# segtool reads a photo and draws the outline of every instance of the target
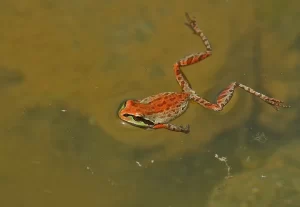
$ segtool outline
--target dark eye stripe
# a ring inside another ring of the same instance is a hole
[[[135,121],[139,122],[143,122],[145,124],[149,125],[153,125],[155,124],[151,121],[143,118],[143,117],[131,115],[132,114],[124,114],[124,117],[129,117],[129,116],[133,118]]]

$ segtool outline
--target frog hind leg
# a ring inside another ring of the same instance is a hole
[[[166,129],[177,132],[181,132],[186,133],[186,134],[190,132],[190,128],[189,125],[185,126],[179,126],[172,124],[157,124],[153,126],[153,129]]]
[[[233,82],[226,88],[221,92],[217,98],[217,99],[216,103],[211,103],[208,101],[200,97],[194,93],[191,93],[190,98],[194,101],[206,108],[209,109],[216,111],[221,111],[225,105],[227,105],[233,96],[235,88],[238,87],[255,96],[274,107],[278,112],[279,108],[279,107],[286,108],[290,108],[290,106],[286,105],[284,105],[283,101],[270,97],[267,96],[256,91],[249,87],[239,83],[235,82]]]
[[[196,35],[200,36],[200,37],[206,48],[206,52],[197,53],[189,55],[181,59],[175,63],[173,67],[177,82],[178,82],[181,87],[183,91],[188,92],[192,91],[192,90],[187,80],[184,76],[180,68],[186,66],[194,64],[203,60],[212,55],[212,48],[208,40],[204,34],[198,26],[195,20],[190,17],[188,13],[185,13],[188,22],[187,25],[193,30]]]

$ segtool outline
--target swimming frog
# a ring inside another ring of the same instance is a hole
[[[173,67],[176,79],[182,90],[181,92],[165,92],[150,96],[140,100],[128,100],[124,102],[118,112],[120,119],[126,122],[139,127],[145,128],[160,129],[164,128],[169,130],[178,132],[189,133],[190,129],[189,125],[183,126],[179,126],[169,123],[171,121],[183,114],[188,107],[189,101],[193,101],[207,109],[215,111],[221,111],[227,103],[228,104],[232,97],[236,88],[240,88],[249,93],[259,98],[265,102],[273,106],[277,111],[280,107],[287,108],[291,106],[284,105],[282,101],[264,95],[247,86],[237,82],[230,83],[217,97],[216,103],[212,103],[196,94],[196,93],[190,86],[187,80],[183,74],[181,68],[201,61],[211,56],[212,54],[212,48],[208,40],[202,31],[198,26],[195,19],[192,19],[187,12],[186,14],[187,24],[194,32],[194,33],[200,37],[206,48],[205,52],[192,54],[181,59],[174,64]]]

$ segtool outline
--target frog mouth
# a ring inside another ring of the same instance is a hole
[[[127,117],[132,117],[133,120],[137,122],[142,122],[147,125],[152,126],[156,125],[151,121],[144,118],[140,116],[136,116],[129,114],[125,114],[122,116]]]

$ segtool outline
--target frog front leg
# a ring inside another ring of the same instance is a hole
[[[157,124],[153,126],[153,129],[162,129],[162,128],[177,132],[189,133],[190,132],[190,128],[189,125],[185,126],[179,126],[172,124],[166,123],[168,124]]]
[[[216,111],[221,111],[229,102],[233,96],[234,94],[235,89],[238,87],[251,94],[259,98],[268,104],[272,106],[277,110],[279,110],[279,107],[286,108],[290,108],[290,106],[284,104],[284,102],[274,98],[270,97],[258,92],[251,88],[242,84],[235,82],[229,84],[229,86],[222,91],[217,98],[217,99],[216,103],[212,103],[203,98],[200,97],[194,93],[191,93],[190,98],[199,104],[208,109],[210,109]]]

